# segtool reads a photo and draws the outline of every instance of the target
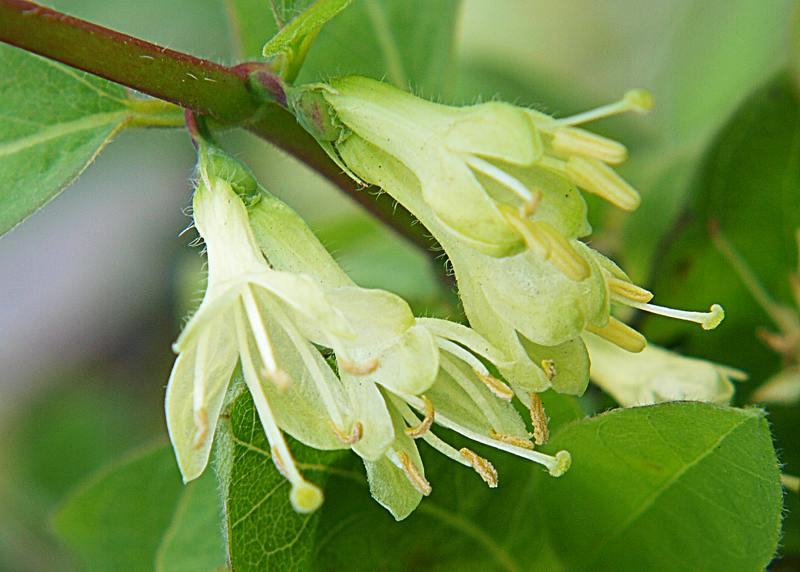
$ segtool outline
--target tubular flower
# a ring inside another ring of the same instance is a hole
[[[522,400],[551,386],[560,392],[581,394],[587,385],[589,360],[582,335],[589,330],[631,351],[642,351],[646,342],[641,335],[611,316],[611,302],[701,323],[707,329],[715,327],[723,317],[722,308],[715,305],[709,313],[683,312],[650,304],[651,294],[635,285],[613,263],[578,240],[589,232],[585,202],[576,187],[601,195],[622,208],[633,209],[639,204],[638,194],[607,166],[626,158],[624,146],[575,127],[584,122],[627,110],[646,111],[652,104],[645,92],[632,91],[620,102],[561,121],[534,111],[496,102],[461,108],[432,104],[374,80],[349,77],[325,85],[302,88],[291,96],[299,120],[354,177],[384,189],[418,218],[445,249],[454,270],[465,311],[472,327],[508,356],[510,365],[500,370]]]
[[[346,346],[361,363],[373,360],[375,367],[366,373],[343,367],[339,358],[339,375],[346,391],[367,385],[378,388],[384,400],[382,407],[352,399],[353,415],[364,422],[364,440],[372,429],[382,435],[371,448],[352,447],[364,460],[373,497],[398,519],[405,518],[431,490],[414,440],[421,439],[456,462],[473,468],[489,486],[497,486],[498,476],[491,463],[469,449],[456,450],[433,434],[432,425],[437,424],[458,432],[470,439],[522,457],[544,465],[552,475],[559,476],[569,468],[570,456],[565,450],[551,456],[536,451],[525,423],[511,404],[515,391],[489,371],[486,362],[498,368],[509,368],[511,364],[502,352],[470,328],[443,320],[417,317],[409,326],[405,319],[386,320],[407,312],[385,304],[393,295],[382,291],[383,301],[379,303],[377,297],[359,299],[357,304],[343,304],[335,292],[347,289],[374,292],[355,287],[301,219],[283,203],[262,190],[262,199],[249,209],[254,234],[267,259],[278,269],[297,271],[304,268],[325,290],[336,308],[346,317],[357,315],[370,316],[375,323],[359,333],[360,342]],[[538,396],[526,394],[524,401],[531,406],[531,422],[535,444],[544,444],[547,433],[547,419]],[[405,331],[384,327],[391,321],[407,325]],[[426,372],[423,376],[410,377],[408,371]],[[436,350],[435,356],[429,354],[430,342]]]
[[[741,371],[700,359],[685,357],[649,344],[641,353],[633,355],[598,337],[588,334],[586,340],[591,358],[591,379],[624,406],[646,405],[668,401],[684,400],[705,401],[723,404],[729,403],[734,391],[731,380],[742,381],[748,377]]]
[[[322,492],[302,477],[283,438],[282,429],[309,446],[321,449],[345,448],[358,441],[364,427],[351,416],[350,398],[355,397],[342,386],[312,342],[321,341],[348,357],[348,342],[358,336],[313,278],[296,273],[276,271],[267,264],[251,233],[246,209],[228,181],[211,177],[201,169],[201,180],[194,194],[194,223],[205,242],[208,255],[208,284],[202,303],[173,346],[178,355],[168,383],[166,402],[168,430],[184,480],[189,481],[200,475],[207,464],[215,429],[226,391],[237,362],[241,363],[242,373],[271,446],[272,458],[277,468],[292,484],[290,499],[298,512],[313,511],[322,501]],[[363,402],[382,400],[378,391],[366,385],[357,397]],[[314,324],[314,340],[309,334],[308,324]]]

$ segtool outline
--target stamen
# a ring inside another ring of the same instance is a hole
[[[597,195],[624,210],[629,211],[635,210],[640,204],[641,200],[638,192],[623,179],[612,169],[600,161],[573,156],[566,161],[566,172],[574,183],[586,191]]]
[[[422,421],[415,426],[409,426],[404,429],[405,434],[414,439],[424,436],[428,432],[434,421],[435,417],[435,412],[433,404],[424,394],[421,398],[424,401],[425,415]]]
[[[540,361],[540,365],[544,373],[548,380],[553,380],[557,373],[555,361],[551,359],[544,359]]]
[[[484,374],[476,369],[472,369],[474,373],[495,396],[506,401],[512,401],[514,393],[512,389],[506,384],[488,373]]]
[[[624,162],[627,158],[627,150],[625,146],[615,141],[579,128],[563,127],[556,131],[552,143],[553,148],[556,152],[566,155],[578,155],[593,158],[609,164],[618,164]]]
[[[621,348],[633,353],[641,352],[646,346],[646,340],[642,334],[613,317],[610,317],[607,325],[600,327],[592,325],[587,325],[587,330],[613,343]]]
[[[533,193],[519,180],[485,160],[470,154],[464,154],[463,156],[466,163],[475,170],[493,179],[505,187],[513,193],[525,204],[535,204],[538,202]]]
[[[649,291],[628,281],[613,277],[607,277],[607,281],[613,300],[619,303],[626,304],[630,301],[642,303],[647,303],[653,298],[653,294]]]
[[[648,113],[652,108],[654,104],[652,96],[649,91],[641,89],[636,89],[627,92],[620,101],[602,106],[598,108],[566,118],[557,120],[557,122],[563,125],[577,125],[597,120],[630,111],[640,114]]]
[[[503,209],[508,221],[521,235],[528,248],[544,259],[549,261],[566,276],[575,281],[580,281],[588,277],[591,271],[585,260],[577,253],[569,242],[555,229],[544,221],[532,221],[526,218],[520,218],[514,210]]]
[[[196,429],[192,444],[193,448],[197,449],[203,446],[208,432],[209,424],[207,411],[204,406],[194,410],[194,418]]]
[[[432,488],[429,482],[424,477],[416,466],[411,460],[408,454],[403,451],[396,453],[399,460],[401,468],[412,485],[418,492],[424,496],[430,495]]]
[[[535,447],[533,445],[529,440],[514,436],[499,433],[492,428],[488,434],[491,438],[513,446],[531,450]]]
[[[698,312],[679,310],[647,303],[641,303],[629,301],[625,303],[632,307],[651,313],[682,320],[694,322],[700,324],[704,330],[711,330],[716,328],[723,320],[725,315],[724,310],[719,304],[713,304],[708,312]]]
[[[780,478],[781,483],[783,487],[795,493],[796,494],[800,494],[800,477],[791,475],[785,473],[781,473]]]
[[[496,470],[492,464],[486,459],[478,455],[469,449],[463,447],[459,452],[464,457],[487,484],[491,488],[496,488],[498,485],[498,475]]]
[[[490,425],[497,426],[502,426],[502,421],[491,401],[491,397],[487,396],[474,378],[465,374],[463,370],[454,363],[446,355],[441,355],[440,360],[441,367],[459,386],[487,417]],[[404,398],[408,403],[414,403],[405,396]],[[440,416],[436,416],[438,421]]]
[[[296,465],[284,437],[273,416],[266,394],[261,386],[255,366],[250,352],[244,314],[241,307],[237,307],[235,319],[237,339],[240,350],[240,359],[245,380],[254,402],[260,420],[271,448],[273,462],[278,470],[291,484],[290,500],[296,512],[307,513],[316,510],[321,504],[323,500],[323,494],[319,488],[305,480]]]
[[[376,370],[380,364],[379,360],[377,358],[373,358],[361,363],[357,363],[341,357],[337,355],[339,366],[346,372],[356,376],[361,376],[369,374]]]
[[[439,414],[437,418],[437,424],[455,431],[472,440],[510,453],[535,462],[544,465],[552,476],[560,476],[570,467],[571,457],[567,451],[559,451],[554,457],[534,450],[518,447],[490,437],[484,434],[476,432],[462,425],[443,415]],[[403,399],[417,409],[422,409],[422,402],[414,395],[402,395]]]
[[[544,445],[549,439],[549,432],[548,421],[541,398],[537,393],[530,392],[530,413],[533,429],[534,441],[536,445]]]
[[[363,424],[359,421],[355,422],[349,435],[341,430],[332,420],[329,420],[329,424],[338,439],[344,444],[350,446],[360,441],[363,436]]]

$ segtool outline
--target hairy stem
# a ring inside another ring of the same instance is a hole
[[[25,0],[0,0],[0,41],[49,58],[210,117],[221,123],[243,127],[289,153],[332,182],[385,224],[417,245],[429,248],[431,241],[420,232],[420,225],[412,225],[412,216],[385,195],[378,196],[355,187],[353,181],[338,168],[282,104],[285,97],[280,79],[263,63],[249,63],[228,67],[154,44],[59,12]]]

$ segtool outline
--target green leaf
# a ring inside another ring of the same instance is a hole
[[[439,436],[458,446],[468,446],[491,460],[500,474],[500,488],[489,489],[475,472],[448,459],[421,443],[426,474],[433,485],[433,492],[408,519],[399,523],[370,497],[361,461],[354,453],[313,451],[292,440],[292,450],[305,476],[324,488],[326,501],[312,516],[294,513],[288,499],[289,486],[275,469],[249,393],[243,392],[234,399],[220,439],[216,458],[225,490],[226,514],[225,519],[231,564],[237,572],[256,570],[399,570],[510,570],[549,569],[554,560],[545,535],[539,500],[531,478],[544,471],[541,467],[509,455],[470,444],[441,428],[434,429]],[[553,428],[581,416],[574,398],[549,392],[542,396]]]
[[[0,235],[5,233],[44,205],[75,179],[93,160],[99,152],[121,128],[130,123],[145,124],[152,122],[174,124],[174,118],[158,116],[167,108],[167,104],[129,98],[122,87],[3,44],[0,48]]]
[[[212,473],[184,488],[170,446],[160,444],[135,452],[91,478],[67,499],[53,517],[53,527],[80,559],[87,570],[138,571],[152,569],[155,561],[159,570],[191,570],[200,572],[216,570],[225,561],[218,524],[219,511]]]
[[[617,410],[565,427],[549,445],[553,449],[568,449],[574,458],[571,469],[558,480],[541,479],[537,490],[556,551],[568,570],[762,570],[772,557],[779,539],[782,501],[778,466],[765,416],[759,409],[735,409],[693,402],[677,402],[655,406]]]
[[[228,416],[223,418],[217,435],[216,468],[222,487],[224,507],[224,527],[228,544],[228,556],[231,567],[239,572],[255,570],[307,571],[313,553],[313,539],[319,519],[319,511],[309,514],[297,514],[290,503],[288,482],[276,469],[271,459],[270,448],[249,393],[243,390],[232,402]],[[323,488],[331,472],[337,472],[336,463],[346,455],[341,452],[326,452],[304,447],[295,441],[287,438],[299,467],[307,479]],[[329,496],[326,502],[336,501]]]

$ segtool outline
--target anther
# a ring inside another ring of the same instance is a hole
[[[266,368],[262,368],[261,372],[263,377],[271,381],[281,393],[286,392],[291,384],[291,379],[285,371],[279,368],[272,371],[267,370]]]
[[[568,127],[564,127],[557,129],[552,141],[553,150],[564,155],[578,155],[596,159],[605,163],[616,164],[624,162],[627,158],[627,150],[625,146],[615,141],[578,128]]]
[[[511,209],[503,209],[509,223],[519,232],[527,247],[539,256],[549,261],[565,275],[572,280],[579,281],[587,278],[590,274],[590,269],[587,263],[574,249],[570,244],[557,230],[547,223],[542,221],[532,221],[526,218],[519,217],[517,213]]]
[[[513,391],[509,386],[488,373],[483,373],[477,369],[473,369],[474,373],[495,396],[506,401],[512,400],[514,395]]]
[[[204,406],[194,411],[194,418],[196,429],[192,444],[195,449],[202,447],[205,441],[208,431],[209,425],[207,412]]]
[[[608,323],[602,327],[591,325],[587,325],[587,330],[613,343],[621,348],[633,353],[641,352],[646,346],[646,340],[642,334],[613,317],[610,317]]]
[[[533,443],[526,439],[514,436],[499,433],[492,428],[488,434],[491,438],[513,446],[531,450],[534,448]]]
[[[586,191],[599,196],[622,209],[628,211],[634,211],[640,204],[641,200],[638,192],[623,179],[612,169],[598,160],[572,156],[566,162],[566,172],[573,182]]]
[[[424,496],[430,495],[432,488],[430,484],[411,460],[409,456],[406,452],[402,451],[397,454],[401,464],[401,467],[410,483],[418,492]]]
[[[711,330],[716,328],[723,320],[725,316],[724,309],[718,304],[713,304],[710,308],[708,312],[698,312],[679,310],[647,303],[629,302],[625,303],[632,307],[651,313],[681,320],[694,322],[700,324],[704,330]]]
[[[542,401],[539,395],[535,393],[530,393],[530,413],[533,430],[534,441],[536,445],[544,445],[549,439],[549,434],[548,419],[546,415]]]
[[[343,370],[352,375],[361,376],[369,374],[375,371],[378,367],[380,362],[377,358],[370,359],[364,362],[358,363],[339,357],[338,360],[339,365]]]
[[[475,471],[477,472],[490,488],[496,488],[498,484],[498,475],[496,470],[492,464],[486,459],[478,455],[469,449],[463,447],[459,452],[463,458],[467,460]]]
[[[630,301],[641,303],[647,303],[653,298],[653,294],[649,291],[628,281],[613,277],[608,277],[607,282],[613,299],[617,302],[626,304]]]
[[[329,420],[329,424],[338,439],[345,445],[352,445],[360,441],[363,435],[363,427],[362,423],[358,421],[354,423],[350,434],[349,435],[343,431],[331,420]]]
[[[421,398],[424,404],[425,412],[425,416],[421,422],[417,425],[412,427],[406,427],[404,430],[405,434],[414,439],[424,436],[428,432],[434,421],[435,417],[435,410],[432,402],[424,394]]]
[[[540,365],[544,373],[548,380],[553,380],[557,373],[555,361],[551,359],[544,359],[540,361]]]

